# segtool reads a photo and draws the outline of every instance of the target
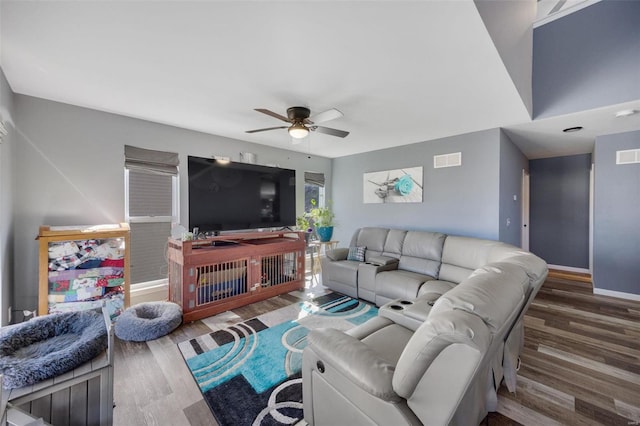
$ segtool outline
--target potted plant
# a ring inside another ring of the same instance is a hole
[[[332,236],[335,217],[329,206],[321,207],[316,206],[317,203],[315,199],[311,200],[312,207],[308,213],[309,218],[313,221],[318,237],[322,242],[330,241]]]
[[[302,215],[297,217],[296,220],[296,225],[298,230],[304,232],[305,232],[305,240],[308,244],[310,237],[310,236],[313,230],[311,227],[310,220],[307,213],[305,213]]]

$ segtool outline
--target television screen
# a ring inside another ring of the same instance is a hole
[[[254,229],[259,228],[293,226],[296,222],[296,211],[295,170],[233,162],[222,162],[212,159],[188,156],[189,196],[189,228],[199,227],[200,232]]]

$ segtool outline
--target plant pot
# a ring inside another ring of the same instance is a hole
[[[330,227],[318,227],[316,228],[316,232],[320,241],[322,242],[326,242],[330,241],[333,233],[333,226],[328,226]]]

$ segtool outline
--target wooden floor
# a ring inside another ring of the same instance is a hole
[[[591,283],[583,276],[574,277],[564,274],[551,274],[525,316],[525,346],[521,359],[517,393],[511,395],[503,386],[499,394],[499,411],[488,416],[481,424],[488,425],[625,425],[640,424],[640,303],[592,294]],[[117,342],[115,356],[114,425],[217,425],[177,349],[177,343],[227,325],[279,308],[323,290],[316,282],[308,282],[309,289],[304,293],[280,296],[212,318],[183,325],[169,336],[146,343]]]

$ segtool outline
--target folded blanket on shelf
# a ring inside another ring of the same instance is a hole
[[[103,266],[124,266],[124,260],[125,250],[122,246],[122,241],[118,239],[105,241],[93,240],[69,241],[61,243],[54,243],[49,246],[49,257],[50,261],[49,266],[49,271],[59,271],[77,268],[93,268],[101,265],[102,262],[109,261],[114,261]]]
[[[124,259],[125,249],[121,245],[119,241],[115,240],[110,240],[96,247],[94,256],[101,259]]]
[[[87,301],[63,302],[49,303],[49,313],[58,313],[100,308],[105,306],[112,319],[118,316],[124,310],[124,296],[121,292],[109,295],[97,300]]]
[[[72,255],[78,252],[79,248],[74,241],[65,241],[67,242],[53,243],[50,244],[48,250],[48,255],[49,259],[54,259]]]
[[[100,263],[100,267],[120,267],[120,268],[124,267],[124,259],[105,259]]]
[[[54,281],[59,282],[64,281],[68,281],[79,278],[93,277],[114,276],[122,277],[124,274],[124,269],[120,267],[109,267],[102,266],[97,268],[83,270],[79,269],[56,271],[49,272],[49,281]]]
[[[47,300],[51,303],[66,302],[74,302],[92,299],[95,298],[99,298],[103,296],[104,291],[104,287],[84,287],[73,290],[60,292],[50,292]]]

